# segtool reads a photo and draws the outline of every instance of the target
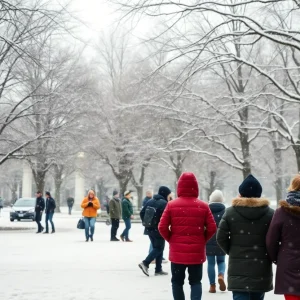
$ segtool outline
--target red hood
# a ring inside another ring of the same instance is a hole
[[[199,194],[198,182],[194,174],[192,173],[184,172],[179,179],[178,183],[177,192],[178,197],[190,197],[197,198]]]

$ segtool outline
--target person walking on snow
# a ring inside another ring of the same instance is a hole
[[[228,276],[228,290],[233,292],[233,300],[263,300],[266,292],[272,291],[273,285],[272,262],[267,254],[266,241],[266,237],[274,212],[274,210],[269,207],[270,203],[267,199],[261,198],[262,191],[262,187],[258,180],[250,174],[239,187],[239,192],[240,196],[232,201],[232,206],[227,208],[219,225],[217,233],[217,242],[223,251],[229,255]]]
[[[133,219],[134,218],[133,213],[133,209],[131,201],[131,195],[132,191],[125,191],[123,200],[122,201],[122,217],[124,221],[125,225],[125,228],[123,232],[120,236],[121,240],[127,242],[131,242],[133,241],[129,239],[129,231],[131,228],[131,219]]]
[[[74,198],[72,197],[68,197],[67,200],[68,209],[69,215],[71,215],[73,206],[74,204]]]
[[[41,233],[44,229],[45,228],[41,225],[42,215],[45,208],[45,201],[43,197],[42,198],[42,193],[39,191],[37,191],[36,196],[37,196],[36,200],[35,211],[35,219],[38,226],[38,231],[35,233]]]
[[[0,197],[0,215],[1,217],[1,212],[3,208],[3,206],[4,206],[2,197]]]
[[[280,206],[276,211],[272,220],[267,236],[267,250],[273,262],[277,265],[275,287],[275,294],[284,294],[286,300],[300,300],[300,254],[299,256],[300,245],[300,175],[296,175],[292,180],[286,200],[278,202]]]
[[[81,204],[82,209],[83,207],[83,211],[82,215],[84,216],[85,228],[86,243],[90,240],[93,241],[93,238],[95,229],[95,225],[97,214],[97,210],[100,209],[100,203],[93,190],[89,190],[87,197],[84,198]]]
[[[46,223],[46,231],[43,233],[48,235],[49,231],[48,221],[50,221],[52,229],[52,234],[55,233],[55,229],[53,221],[53,218],[56,206],[55,200],[52,198],[50,192],[47,192],[45,193],[46,197],[46,206],[45,210],[46,216],[45,225]]]
[[[189,281],[191,288],[191,299],[196,300],[201,300],[202,294],[202,288],[201,284],[203,269],[203,264],[206,259],[205,246],[207,242],[216,232],[216,225],[212,214],[207,203],[198,199],[199,192],[197,179],[193,173],[183,173],[179,179],[178,183],[177,192],[178,198],[168,202],[166,209],[165,209],[158,227],[160,233],[165,240],[169,242],[170,247],[169,258],[171,262],[172,282],[172,290],[174,300],[185,300],[183,288],[186,268],[189,274]]]
[[[210,287],[209,292],[212,293],[216,293],[216,279],[215,266],[217,262],[218,274],[218,278],[219,288],[221,291],[225,291],[226,287],[224,279],[225,269],[225,254],[223,250],[218,246],[216,239],[216,234],[206,243],[206,252],[208,264],[208,275],[210,283]],[[212,213],[217,226],[218,226],[225,212],[225,205],[223,204],[224,200],[223,194],[220,190],[216,190],[210,195],[209,202],[209,207]]]
[[[151,251],[143,262],[139,264],[140,268],[146,276],[149,276],[149,265],[154,259],[156,265],[155,272],[155,276],[160,275],[168,275],[168,273],[162,270],[162,265],[163,253],[165,245],[165,241],[158,231],[158,225],[160,221],[161,217],[166,206],[168,197],[171,193],[171,191],[168,187],[162,186],[159,189],[158,194],[153,196],[153,199],[149,200],[143,208],[140,213],[141,220],[142,220],[153,247],[152,251]]]
[[[119,223],[121,218],[122,210],[121,206],[121,202],[119,198],[119,194],[117,190],[113,191],[113,198],[110,200],[109,205],[109,209],[111,221],[111,237],[110,241],[120,241],[117,237],[117,232],[119,227]]]

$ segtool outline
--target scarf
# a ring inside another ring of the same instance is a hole
[[[290,191],[287,195],[287,200],[286,198],[287,203],[288,203],[293,206],[299,206],[300,208],[300,191]]]

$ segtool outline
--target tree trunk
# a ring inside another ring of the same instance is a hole
[[[120,196],[123,197],[125,192],[127,189],[128,181],[125,181],[121,179],[119,181],[119,188]]]
[[[36,174],[35,176],[34,174],[34,178],[36,185],[37,190],[41,192],[43,194],[44,194],[45,184],[45,178],[46,174],[45,172],[41,172],[37,171]]]
[[[240,141],[242,150],[243,162],[242,167],[243,165],[243,175],[244,179],[249,175],[251,174],[251,165],[250,148],[250,144],[248,140],[249,135],[248,134],[247,129],[246,132],[244,132],[240,133]]]
[[[135,187],[137,191],[138,203],[138,208],[139,210],[142,206],[143,199],[144,187],[142,186],[137,186]]]
[[[293,148],[293,149],[295,153],[297,164],[297,169],[299,173],[300,171],[300,145],[295,145],[294,143]]]
[[[55,197],[56,205],[56,209],[55,211],[59,213],[61,212],[60,205],[61,205],[61,201],[60,197],[61,191],[62,180],[61,179],[57,179],[56,181],[55,179]]]

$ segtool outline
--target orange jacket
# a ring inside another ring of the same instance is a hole
[[[81,205],[81,206],[84,210],[83,209],[82,215],[86,217],[97,217],[97,210],[100,209],[100,203],[97,197],[96,197],[92,200],[93,206],[91,207],[90,205],[88,208],[87,204],[88,206],[89,201],[88,197],[85,197],[82,202]]]

